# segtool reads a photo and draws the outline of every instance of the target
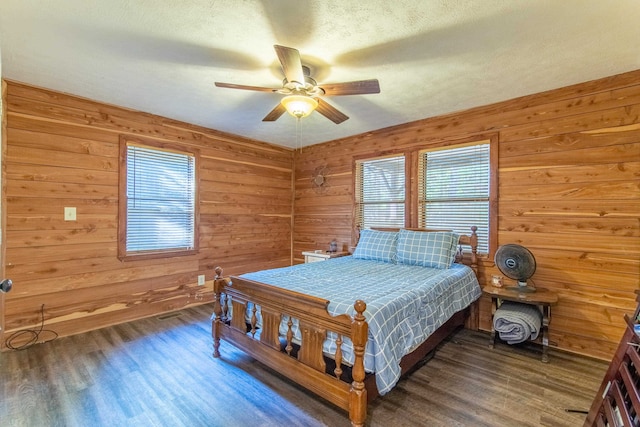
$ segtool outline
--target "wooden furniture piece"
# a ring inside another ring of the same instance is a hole
[[[488,285],[483,288],[483,292],[491,297],[492,304],[491,307],[491,331],[489,347],[493,348],[495,344],[495,340],[496,332],[493,325],[493,318],[502,301],[512,301],[531,305],[535,305],[539,307],[543,315],[541,336],[542,350],[542,362],[548,363],[548,329],[551,317],[551,306],[556,304],[558,300],[558,296],[554,292],[544,289],[536,289],[536,292],[520,292],[509,287],[496,287]]]
[[[220,339],[228,341],[261,362],[304,387],[348,412],[352,426],[364,426],[367,414],[367,402],[378,395],[374,375],[365,376],[364,357],[368,336],[368,324],[364,314],[367,304],[359,299],[354,305],[355,315],[331,316],[326,309],[331,301],[270,285],[236,277],[231,277],[232,287],[222,275],[222,269],[217,266],[214,284],[214,314],[212,322],[214,357],[219,358]],[[455,314],[414,351],[403,358],[400,363],[402,374],[406,373],[419,362],[455,329],[463,325],[468,315],[468,308]],[[472,235],[460,236],[459,244],[471,246],[471,255],[466,260],[477,276],[477,239],[476,228],[472,226]],[[354,361],[351,366],[344,366],[341,345],[344,337],[348,337],[353,345]],[[328,357],[323,354],[323,344],[329,332],[336,333],[336,352]],[[291,318],[297,319],[302,333],[299,345],[292,344]],[[229,319],[227,312],[227,297],[231,299],[233,313],[245,313],[251,306],[251,320],[248,325],[244,316],[233,316]],[[285,337],[281,337],[279,330],[282,319],[288,320],[288,330]],[[262,321],[259,334],[256,327],[256,304],[260,307]]]
[[[350,255],[348,252],[328,252],[319,250],[321,251],[305,251],[301,253],[305,258],[305,263],[325,261],[329,259]]]
[[[640,425],[640,394],[639,390],[640,384],[640,334],[633,329],[640,324],[640,290],[636,290],[636,299],[638,305],[632,318],[625,314],[624,318],[626,325],[622,338],[606,373],[585,420],[584,427],[601,426],[623,426],[628,427]]]

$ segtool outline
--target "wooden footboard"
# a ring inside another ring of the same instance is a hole
[[[223,278],[221,268],[217,266],[214,284],[214,315],[212,326],[214,357],[220,357],[220,339],[225,339],[256,359],[311,391],[349,412],[349,417],[353,426],[363,426],[366,420],[367,392],[365,385],[364,355],[368,334],[368,325],[363,314],[367,304],[359,300],[354,303],[356,314],[352,319],[349,315],[331,316],[327,311],[329,301],[319,298],[236,277],[230,281]],[[345,336],[352,340],[355,358],[351,374],[353,380],[350,384],[341,380],[342,370],[341,344]],[[336,334],[337,351],[333,356],[336,366],[332,373],[327,373],[323,345],[329,331]],[[294,343],[292,325],[292,319],[297,319],[300,331],[300,343]],[[281,319],[288,320],[288,329],[285,340],[280,338],[279,330]],[[232,311],[228,312],[227,297],[231,299]],[[248,308],[251,315],[249,321],[244,316]],[[258,325],[258,315],[262,316],[262,322]]]

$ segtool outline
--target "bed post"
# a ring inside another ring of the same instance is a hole
[[[364,366],[364,360],[365,348],[368,337],[368,325],[363,314],[366,309],[366,304],[361,300],[357,300],[354,305],[356,313],[352,321],[351,336],[355,357],[352,372],[353,381],[351,385],[350,393],[349,416],[353,427],[363,427],[366,420],[367,404],[367,391],[364,384],[365,373]]]
[[[219,349],[222,324],[222,318],[223,312],[221,303],[222,293],[222,288],[226,283],[222,275],[222,268],[218,266],[215,270],[216,275],[214,281],[214,312],[212,322],[213,352],[213,357],[219,359],[220,355]]]
[[[476,274],[477,277],[478,273],[477,254],[478,239],[477,230],[477,226],[471,226],[471,230],[472,232],[470,237],[471,255],[471,264],[470,266]]]
[[[473,271],[478,279],[479,281],[479,276],[477,258],[477,249],[478,243],[477,226],[471,226],[471,233],[469,241],[469,245],[471,246],[471,258],[470,267]],[[469,315],[465,323],[465,327],[472,330],[479,330],[479,313],[478,302],[474,302],[469,309]]]

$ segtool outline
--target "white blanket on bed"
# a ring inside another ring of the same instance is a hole
[[[495,313],[493,322],[495,331],[499,333],[500,338],[510,344],[514,344],[523,342],[529,339],[536,339],[539,333],[542,322],[542,315],[540,311],[536,306],[514,302],[505,301]]]

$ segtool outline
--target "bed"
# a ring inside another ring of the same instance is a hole
[[[454,330],[464,324],[481,292],[477,278],[477,229],[473,226],[471,234],[461,236],[443,230],[395,229],[363,230],[353,255],[316,263],[301,264],[224,278],[220,267],[216,268],[214,284],[214,313],[212,318],[213,356],[220,358],[220,339],[228,341],[261,362],[325,399],[348,411],[352,426],[364,426],[368,401],[391,390],[401,376],[410,370]],[[470,251],[462,256],[462,245],[470,246]]]

